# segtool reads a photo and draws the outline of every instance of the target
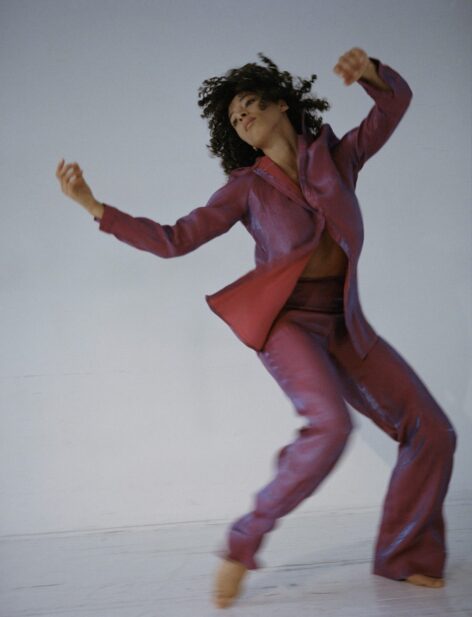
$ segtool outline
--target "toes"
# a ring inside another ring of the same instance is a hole
[[[246,567],[239,563],[228,560],[223,560],[217,571],[214,587],[213,598],[214,604],[219,608],[225,608],[234,602],[236,598],[241,592],[242,584],[242,580],[247,571]]]
[[[214,603],[217,608],[225,608],[232,604],[233,600],[232,598],[223,597],[219,598],[218,597],[214,599]]]
[[[406,581],[413,584],[421,586],[431,587],[438,588],[444,586],[444,580],[441,578],[427,577],[429,576],[419,574],[415,574],[407,577]]]

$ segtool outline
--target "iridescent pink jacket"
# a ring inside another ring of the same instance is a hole
[[[302,133],[298,135],[298,155],[297,160],[301,193],[292,182],[281,179],[281,174],[271,174],[260,164],[262,156],[251,166],[232,170],[225,185],[214,192],[205,206],[198,207],[176,221],[174,225],[161,224],[144,217],[135,217],[105,203],[104,212],[98,228],[139,249],[167,258],[183,255],[227,231],[239,220],[255,240],[255,268],[215,293],[205,296],[210,308],[227,323],[242,342],[255,350],[262,350],[273,323],[291,292],[320,239],[324,226],[348,256],[348,266],[344,287],[344,308],[346,325],[355,348],[361,358],[365,357],[378,336],[363,314],[358,293],[357,266],[363,243],[363,221],[355,190],[358,173],[366,161],[382,147],[399,123],[410,103],[412,92],[404,79],[394,69],[371,57],[376,66],[378,74],[390,87],[391,91],[379,90],[362,79],[357,82],[375,102],[361,123],[339,139],[328,124],[322,124],[319,134],[314,139],[307,131],[302,117]]]

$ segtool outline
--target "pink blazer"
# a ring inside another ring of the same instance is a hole
[[[206,205],[198,207],[176,221],[174,225],[162,224],[144,217],[135,217],[105,203],[99,229],[137,248],[165,258],[181,256],[229,230],[239,220],[255,240],[255,268],[215,293],[205,296],[209,307],[227,323],[241,341],[255,350],[262,349],[273,324],[319,241],[325,225],[332,236],[348,256],[348,266],[344,286],[344,308],[346,325],[357,353],[364,359],[378,336],[363,314],[358,291],[357,266],[363,243],[363,221],[355,190],[358,174],[366,161],[382,147],[399,123],[410,103],[413,94],[406,82],[394,69],[371,57],[377,68],[378,74],[390,87],[391,91],[379,90],[362,79],[357,82],[375,102],[361,123],[338,139],[329,124],[323,124],[315,139],[307,131],[302,117],[302,133],[298,135],[298,165],[300,189],[282,172],[273,174],[260,156],[252,166],[232,170],[225,184],[212,194]]]

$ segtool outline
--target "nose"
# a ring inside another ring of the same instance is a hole
[[[244,118],[247,113],[245,110],[243,110],[238,113],[237,112],[237,117],[241,122],[243,118]]]

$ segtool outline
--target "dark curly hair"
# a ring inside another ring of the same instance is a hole
[[[310,92],[313,83],[317,78],[317,74],[312,74],[310,80],[297,77],[299,86],[293,86],[293,76],[287,71],[280,72],[276,64],[262,53],[257,54],[268,67],[259,66],[255,63],[248,63],[241,67],[228,70],[223,76],[206,79],[198,89],[198,105],[203,108],[201,118],[207,118],[210,131],[210,142],[207,146],[212,155],[220,158],[222,168],[228,176],[233,169],[252,165],[261,153],[242,140],[231,125],[227,113],[229,105],[235,95],[243,91],[254,91],[261,97],[260,104],[268,102],[276,102],[280,99],[285,100],[289,107],[286,114],[298,134],[302,132],[302,113],[305,113],[305,125],[308,132],[315,137],[319,134],[323,118],[316,112],[330,110],[330,103],[324,98],[318,98],[311,96],[303,98],[306,93]]]

